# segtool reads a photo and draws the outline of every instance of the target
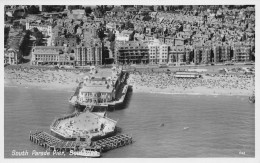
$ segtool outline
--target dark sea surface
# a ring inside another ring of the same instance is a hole
[[[255,105],[248,102],[248,97],[244,96],[222,96],[190,95],[153,94],[145,93],[131,93],[127,99],[129,104],[126,108],[112,112],[108,112],[108,116],[113,119],[118,121],[118,126],[122,128],[122,132],[131,135],[135,141],[133,144],[103,153],[102,158],[126,158],[130,157],[141,158],[160,158],[164,157],[169,158],[208,157],[255,157]],[[32,155],[32,151],[45,151],[45,149],[29,141],[29,136],[30,130],[43,130],[50,133],[49,127],[54,118],[66,114],[71,113],[75,110],[69,105],[68,100],[72,92],[68,90],[60,91],[55,91],[27,88],[9,87],[5,87],[4,94],[4,158],[21,158],[12,154],[13,150],[19,152],[26,151],[30,154],[24,157],[36,158]],[[63,157],[65,156],[56,156],[51,153],[51,157]],[[65,157],[71,157],[67,154]]]

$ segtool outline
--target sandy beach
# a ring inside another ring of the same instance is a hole
[[[215,76],[214,77],[208,76],[203,76],[203,78],[197,79],[175,79],[172,75],[168,75],[164,73],[147,73],[130,73],[128,80],[128,84],[133,85],[133,92],[157,93],[172,94],[192,94],[215,95],[239,95],[250,96],[254,90],[254,86],[252,78],[227,77]],[[10,87],[15,86],[30,88],[35,87],[43,89],[60,90],[74,91],[80,81],[82,81],[85,76],[89,74],[87,72],[59,70],[48,70],[23,68],[11,69],[5,68],[5,72],[4,81],[5,85]]]
[[[250,78],[228,77],[223,77],[217,76],[213,77],[205,76],[201,79],[176,79],[172,77],[174,76],[163,74],[158,75],[152,74],[140,74],[136,73],[134,74],[130,74],[128,81],[128,85],[129,84],[133,86],[133,92],[161,93],[166,94],[190,94],[213,95],[237,95],[248,96],[252,95],[252,91],[254,90],[253,80]]]
[[[20,68],[22,69],[11,69],[5,68],[4,81],[5,86],[9,87],[16,86],[28,88],[35,88],[35,87],[43,89],[49,89],[56,90],[65,89],[69,91],[73,91],[78,85],[79,82],[83,80],[83,77],[87,75],[87,71],[86,73],[73,71],[59,70],[50,70],[32,69],[24,68],[26,69]]]

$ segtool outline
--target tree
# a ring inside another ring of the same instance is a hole
[[[145,12],[147,11],[140,13],[141,16],[149,16],[149,12]]]
[[[38,28],[34,27],[36,28],[33,28],[33,34],[37,33],[39,31]]]
[[[127,18],[125,19],[130,19],[132,17],[129,15],[124,16]]]
[[[154,6],[149,6],[149,9],[152,11],[154,11]]]
[[[168,29],[167,27],[164,31],[164,35],[168,35],[169,31],[168,33]]]
[[[128,30],[130,28],[134,28],[134,25],[129,21],[128,20],[125,24],[125,29]]]
[[[85,10],[86,14],[90,14],[92,11],[91,7],[85,7]]]
[[[75,24],[74,30],[76,34],[78,27],[79,29],[79,27],[78,23],[76,26]]]
[[[96,7],[98,8],[94,9],[94,15],[97,17],[102,17],[103,15],[103,9],[100,7]]]
[[[29,53],[28,44],[29,46],[31,31],[30,30],[26,30],[25,33],[23,40],[21,44],[20,49],[22,52],[23,56],[27,56]]]
[[[134,39],[135,31],[129,35],[129,41],[133,41]]]
[[[125,23],[124,23],[120,26],[120,30],[121,28],[122,30],[125,29]]]
[[[147,15],[143,18],[143,21],[149,21],[153,18]]]
[[[36,28],[34,28],[34,32],[32,34],[36,39],[35,43],[37,44],[35,45],[41,45],[42,43],[43,36],[42,32],[41,32]]]
[[[115,35],[111,30],[108,35],[108,40],[111,42],[115,40]]]
[[[104,6],[102,4],[99,8],[102,13],[106,12],[104,10]]]
[[[50,12],[54,11],[59,12],[64,10],[65,8],[65,6],[63,5],[45,5],[44,4],[43,9],[45,12]]]
[[[113,51],[114,51],[115,45],[115,41],[111,41],[113,42],[110,42],[110,50]]]
[[[103,5],[104,14],[105,12],[110,10],[111,9],[106,6],[108,5]]]
[[[98,37],[101,39],[99,40],[103,40],[105,36],[104,31],[101,29],[99,29],[98,32]]]
[[[7,20],[8,17],[6,13],[4,16],[4,20],[7,21],[8,19]]]
[[[31,14],[39,14],[40,13],[39,9],[40,8],[35,6],[35,5],[31,5],[33,6],[28,7],[28,13]]]
[[[129,35],[129,41],[133,41],[134,40],[134,36],[133,33]]]
[[[179,32],[183,31],[183,25],[181,24],[178,30]]]
[[[25,14],[25,9],[18,9],[20,10],[15,10],[13,14],[13,16],[14,20],[22,18],[24,18],[26,13]]]
[[[158,33],[155,33],[154,36],[157,40],[159,37]]]
[[[76,35],[76,41],[78,45],[81,41],[80,36]]]
[[[10,27],[5,27],[4,30],[4,45],[6,45],[7,41],[7,40],[9,36]]]
[[[163,6],[163,10],[166,11],[168,11],[168,9],[169,11],[168,6]]]
[[[225,34],[222,39],[222,42],[225,42],[226,41]],[[242,38],[241,37],[241,39],[242,39]]]

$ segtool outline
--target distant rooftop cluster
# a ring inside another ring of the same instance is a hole
[[[5,6],[5,27],[14,30],[18,30],[16,26],[23,27],[22,30],[31,30],[38,29],[44,36],[41,46],[37,47],[41,42],[37,40],[34,49],[47,49],[51,47],[62,46],[68,55],[67,60],[59,59],[61,54],[41,54],[36,50],[32,50],[32,55],[31,64],[39,65],[67,65],[78,67],[105,64],[110,60],[115,63],[122,64],[203,64],[232,61],[237,62],[254,61],[255,45],[255,7],[247,5],[234,6],[230,5],[219,5],[159,6],[142,6],[138,5],[116,6],[111,5],[91,6],[54,6],[41,5],[37,6]],[[11,37],[12,33],[11,30],[4,37]],[[19,55],[25,55],[23,53],[18,51]],[[18,48],[19,43],[14,43]]]

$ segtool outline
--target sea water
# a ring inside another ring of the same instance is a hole
[[[201,157],[255,157],[255,105],[248,102],[248,97],[244,96],[181,95],[141,93],[130,93],[128,97],[128,103],[126,107],[112,112],[108,112],[108,116],[113,119],[118,121],[117,126],[122,127],[122,132],[131,135],[134,140],[133,144],[103,153],[102,157],[107,158],[127,158],[131,157],[138,158],[178,158]],[[50,133],[49,127],[55,118],[62,115],[71,113],[75,110],[69,105],[68,99],[73,92],[66,90],[62,91],[12,87],[5,87],[4,92],[4,153],[5,158],[18,158],[25,157],[30,158],[53,157],[73,157],[68,155],[56,155],[52,153],[49,155],[35,155],[47,151],[43,148],[33,143],[29,140],[29,131],[42,130]]]

